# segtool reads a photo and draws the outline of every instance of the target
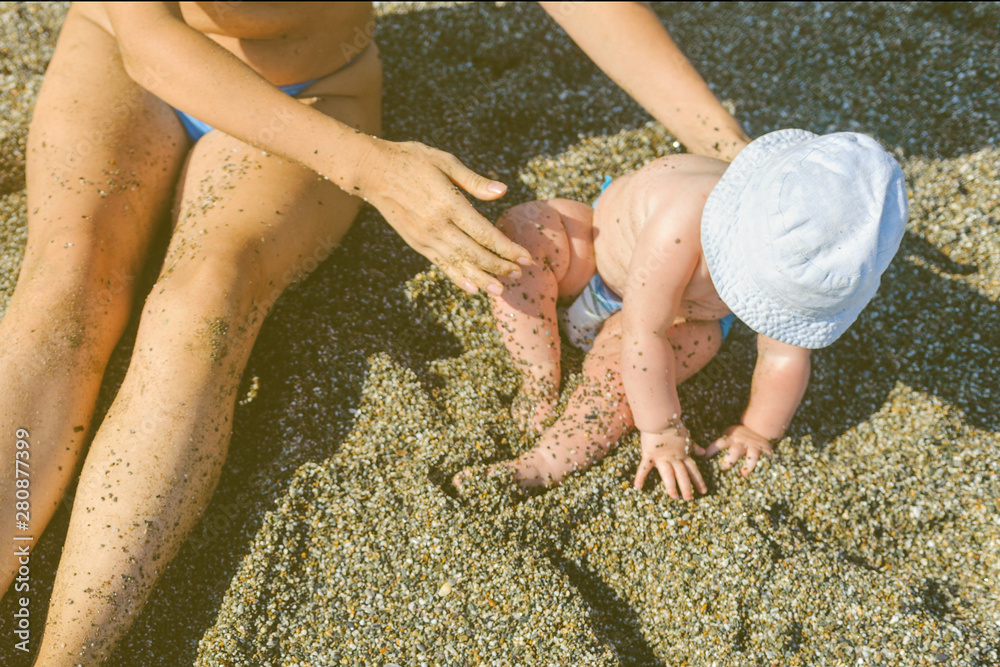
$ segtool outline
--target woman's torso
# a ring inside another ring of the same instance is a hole
[[[266,79],[276,85],[299,83],[323,77],[342,68],[362,52],[372,42],[375,26],[372,2],[179,2],[182,19],[191,27],[201,32],[244,62]],[[114,36],[114,31],[102,3],[76,3],[77,10]]]

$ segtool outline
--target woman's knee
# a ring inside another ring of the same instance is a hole
[[[125,329],[132,309],[134,276],[101,270],[94,267],[76,267],[50,262],[42,262],[22,271],[5,319],[7,325],[31,330],[37,342],[47,341],[63,349],[65,353],[104,357],[109,354]]]
[[[253,250],[234,250],[227,252],[206,252],[197,259],[188,259],[172,264],[169,260],[146,301],[144,316],[174,314],[181,322],[193,317],[221,318],[227,322],[243,321],[255,310],[261,310],[266,297],[269,282],[263,274],[261,261]]]
[[[136,345],[137,354],[142,355],[151,350],[153,363],[160,363],[165,358],[170,358],[172,364],[190,364],[187,380],[200,381],[199,371],[211,374],[225,367],[236,373],[225,376],[238,378],[251,346],[268,311],[258,300],[258,273],[250,263],[207,256],[203,261],[186,263],[171,269],[167,268],[153,287],[144,305]]]

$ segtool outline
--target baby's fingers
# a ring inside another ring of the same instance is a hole
[[[762,455],[772,456],[772,452],[771,447],[761,447],[760,449],[753,447],[748,449],[743,467],[740,474],[745,477],[749,476],[754,470]]]
[[[707,486],[704,481],[695,461],[690,458],[684,460],[684,464],[693,482],[699,493],[703,495],[707,493]]]
[[[729,470],[738,462],[745,452],[745,448],[741,445],[731,442],[727,454],[720,463],[720,468],[723,470]]]
[[[676,460],[658,463],[657,466],[669,495],[676,499],[677,497],[674,487],[679,489],[681,497],[685,500],[693,500],[695,495],[695,489],[702,494],[707,493],[707,488],[695,463],[691,458],[687,457],[683,460]]]
[[[714,441],[703,453],[698,455],[709,458],[721,451],[728,449],[729,443],[727,436],[722,436]]]
[[[655,465],[660,474],[663,486],[670,497],[674,499],[679,499],[678,488],[680,488],[682,496],[686,499],[690,499],[691,495],[691,489],[687,474],[681,465],[680,474],[676,475],[671,462],[657,460]]]
[[[649,473],[654,466],[653,462],[650,458],[643,457],[638,468],[634,481],[634,489],[641,490]]]
[[[747,453],[742,470],[739,473],[744,477],[749,476],[755,468],[760,457],[760,453],[754,449],[750,449]]]

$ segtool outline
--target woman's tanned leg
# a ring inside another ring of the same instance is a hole
[[[114,40],[100,28],[70,9],[36,105],[27,146],[28,243],[16,290],[0,325],[0,460],[0,540],[0,588],[7,589],[17,568],[12,537],[33,538],[16,544],[34,544],[51,518],[75,472],[89,432],[97,395],[107,361],[127,322],[134,297],[134,279],[140,272],[158,221],[166,221],[174,186],[189,144],[174,113],[165,104],[142,89],[120,69],[107,66],[118,57]],[[27,478],[30,495],[25,531],[15,527],[15,494]],[[15,479],[15,430],[24,429],[29,435],[21,475]]]
[[[94,440],[83,470],[37,664],[56,665],[97,662],[106,657],[146,600],[150,590],[209,501],[227,453],[238,384],[258,331],[273,301],[295,279],[315,266],[345,234],[361,203],[303,167],[252,148],[221,133],[211,131],[191,150],[175,214],[176,225],[161,274],[144,305],[131,365],[117,397]],[[320,98],[315,107],[369,132],[378,131],[379,103],[378,79],[373,81],[369,95]]]

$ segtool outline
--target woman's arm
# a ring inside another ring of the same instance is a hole
[[[143,87],[173,106],[251,145],[296,161],[315,170],[349,191],[357,185],[356,165],[371,149],[372,139],[284,94],[232,54],[183,22],[178,3],[110,3],[104,5],[116,34],[126,72]],[[278,136],[271,130],[264,132],[274,118],[282,119],[291,130]],[[335,143],[344,159],[332,161],[318,150]]]
[[[370,201],[410,245],[440,266],[457,284],[473,293],[478,286],[499,294],[502,285],[491,275],[505,275],[518,269],[513,262],[530,263],[530,254],[499,232],[473,209],[454,184],[481,199],[495,199],[505,193],[505,185],[477,175],[449,154],[414,143],[393,143],[367,136],[299,102],[278,90],[236,57],[184,22],[177,3],[106,3],[106,8],[121,49],[124,67],[136,81],[169,104],[238,139],[311,168],[348,192]],[[287,131],[273,132],[273,119],[280,118]]]
[[[541,5],[595,63],[655,118],[662,123],[693,153],[730,161],[750,140],[737,121],[724,108],[695,69],[674,42],[653,11],[644,3],[631,2],[619,3],[542,2]]]

